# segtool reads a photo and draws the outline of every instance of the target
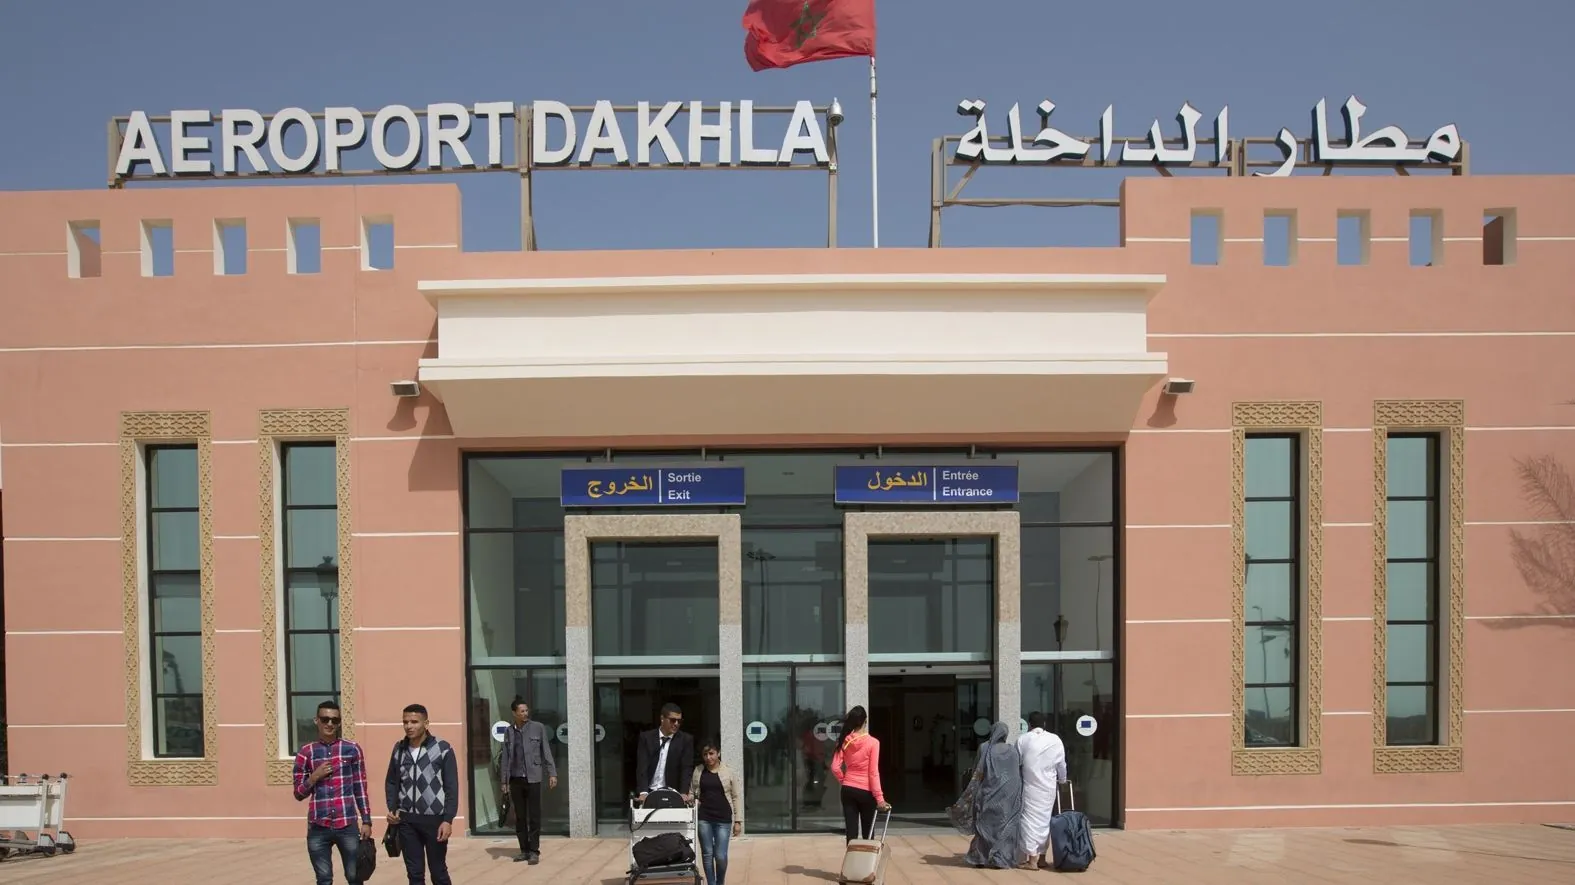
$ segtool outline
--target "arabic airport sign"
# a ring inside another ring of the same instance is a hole
[[[1340,110],[1346,132],[1343,142],[1330,141],[1326,100],[1320,98],[1312,113],[1312,132],[1309,162],[1319,165],[1419,165],[1431,160],[1447,163],[1457,159],[1461,145],[1457,127],[1453,123],[1437,128],[1422,146],[1413,145],[1406,133],[1396,126],[1385,126],[1363,137],[1360,122],[1367,109],[1353,94]],[[1006,114],[1006,146],[991,144],[1001,138],[989,136],[984,100],[970,99],[958,103],[957,113],[974,118],[974,126],[960,138],[953,159],[961,163],[1045,165],[1060,161],[1086,161],[1097,142],[1077,138],[1049,125],[1056,104],[1047,99],[1038,103],[1039,128],[1030,140],[1025,134],[1020,106],[1014,103]],[[1113,106],[1107,106],[1101,117],[1097,141],[1099,163],[1109,165],[1189,166],[1196,162],[1199,143],[1196,127],[1203,115],[1188,102],[1183,104],[1176,118],[1180,128],[1181,147],[1167,145],[1159,120],[1152,122],[1146,143],[1123,140],[1116,145]],[[1213,124],[1213,165],[1225,165],[1232,144],[1229,133],[1229,106],[1219,111]],[[1298,141],[1289,128],[1281,128],[1275,139],[1285,160],[1274,172],[1253,174],[1262,177],[1287,177],[1296,166]]]
[[[710,465],[689,467],[666,466],[565,468],[561,474],[560,500],[563,507],[707,507],[740,506],[745,505],[745,475],[743,466],[723,466]]]
[[[506,102],[434,102],[422,110],[396,103],[369,113],[353,107],[329,107],[318,113],[292,106],[267,115],[252,109],[187,109],[169,111],[166,138],[161,142],[152,116],[140,109],[127,116],[124,131],[111,136],[116,178],[126,178],[143,165],[153,177],[221,177],[230,175],[341,173],[344,156],[370,142],[378,172],[486,170],[529,167],[600,166],[678,168],[712,162],[720,166],[761,167],[808,166],[800,161],[803,153],[813,157],[813,167],[830,168],[826,134],[812,101],[794,103],[785,131],[779,138],[761,131],[760,119],[773,113],[747,100],[736,102],[669,101],[657,107],[642,100],[620,122],[619,109],[609,100],[596,101],[583,119],[567,103],[540,99],[527,106]],[[502,121],[526,118],[531,122],[530,156],[504,162]],[[716,161],[702,160],[707,141],[716,143]],[[285,134],[298,128],[303,137],[287,147]],[[674,125],[681,112],[686,125],[679,140]],[[471,136],[480,133],[481,137],[472,152]],[[612,161],[596,162],[605,153]]]
[[[1017,464],[990,463],[961,465],[861,465],[836,466],[834,476],[834,495],[836,504],[881,505],[908,505],[931,504],[954,505],[979,504],[1016,504],[1019,498]]]

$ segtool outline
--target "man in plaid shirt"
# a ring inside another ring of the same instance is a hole
[[[339,706],[331,699],[318,705],[316,717],[318,739],[301,747],[294,762],[294,794],[297,800],[309,800],[307,847],[318,885],[333,885],[331,847],[337,844],[348,884],[357,885],[357,855],[361,839],[371,837],[371,818],[364,758],[359,744],[338,737],[342,716]]]

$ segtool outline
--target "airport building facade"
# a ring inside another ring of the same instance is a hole
[[[845,709],[864,704],[881,741],[887,797],[910,823],[942,826],[991,724],[1045,712],[1066,744],[1080,807],[1099,825],[1144,828],[1567,820],[1575,793],[1575,621],[1568,470],[1574,469],[1575,177],[1130,178],[1122,187],[1120,247],[464,253],[458,189],[447,184],[197,188],[0,194],[0,506],[3,510],[6,719],[10,772],[70,772],[72,830],[80,837],[294,835],[305,813],[289,792],[291,761],[320,699],[335,697],[372,763],[374,805],[404,705],[419,701],[462,756],[461,832],[498,832],[495,726],[518,695],[553,732],[560,783],[545,801],[547,833],[619,835],[635,739],[668,700],[743,773],[751,834],[835,830],[842,817],[827,765]],[[1266,267],[1266,218],[1287,234],[1277,263]]]

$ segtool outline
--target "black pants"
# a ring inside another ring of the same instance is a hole
[[[410,885],[425,885],[425,872],[430,870],[433,885],[452,885],[446,863],[448,842],[437,840],[437,827],[442,821],[440,817],[433,815],[418,815],[402,813],[399,834],[402,856],[404,860]]]
[[[841,789],[841,800],[845,821],[845,838],[850,841],[859,838],[873,838],[873,830],[877,808],[877,803],[873,794],[869,791],[844,785]]]
[[[515,829],[521,853],[539,854],[541,822],[541,800],[542,784],[530,782],[523,778],[516,777],[509,780],[510,801],[515,817]]]

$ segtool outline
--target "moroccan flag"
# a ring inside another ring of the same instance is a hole
[[[803,63],[849,57],[873,56],[875,51],[876,24],[874,0],[750,0],[741,20],[746,33],[744,52],[746,59],[754,72],[772,68],[786,68]]]

